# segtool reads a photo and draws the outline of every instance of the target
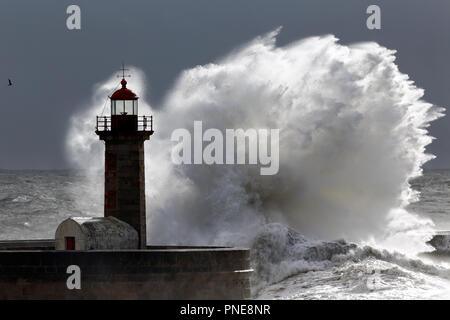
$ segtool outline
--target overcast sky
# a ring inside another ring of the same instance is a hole
[[[147,99],[156,107],[182,70],[214,61],[246,42],[279,26],[284,26],[278,40],[279,46],[310,35],[335,34],[344,44],[360,41],[373,40],[389,48],[397,50],[397,62],[401,71],[408,74],[418,85],[426,90],[425,100],[440,106],[450,106],[450,0],[370,0],[157,0],[97,1],[1,0],[0,5],[0,37],[2,41],[0,56],[0,168],[15,169],[59,169],[68,167],[64,149],[64,140],[71,115],[91,98],[94,84],[107,78],[119,68],[122,60],[142,69],[146,74],[149,85]],[[450,168],[450,116],[433,123],[430,133],[437,138],[428,149],[438,156],[427,167]],[[366,9],[371,4],[378,4],[382,11],[382,30],[373,31],[366,29]],[[66,9],[72,3],[81,7],[82,30],[70,31],[66,28]],[[6,85],[8,77],[15,83],[11,88]]]

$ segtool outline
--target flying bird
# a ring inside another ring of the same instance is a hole
[[[8,86],[12,86],[12,83],[10,79],[8,79]]]

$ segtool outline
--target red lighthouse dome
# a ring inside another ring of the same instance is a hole
[[[113,100],[137,100],[138,98],[135,93],[130,90],[131,89],[126,88],[127,82],[125,79],[122,79],[121,83],[122,87],[114,92],[111,96],[110,99]]]

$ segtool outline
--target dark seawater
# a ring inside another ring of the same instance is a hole
[[[97,183],[95,191],[82,186],[88,178],[83,172],[75,171],[36,171],[32,170],[18,171],[0,170],[0,239],[32,239],[53,237],[57,225],[64,219],[71,216],[99,216],[103,214],[102,200],[103,186]],[[450,229],[450,170],[431,170],[425,172],[423,176],[412,181],[411,184],[413,188],[421,193],[419,201],[410,205],[407,209],[422,216],[431,218],[436,225],[437,229]]]
[[[0,170],[0,239],[30,239],[53,238],[56,228],[61,221],[71,216],[103,215],[102,199],[94,199],[91,190],[82,187],[86,178],[83,174],[73,171],[16,171]]]
[[[413,189],[420,192],[420,201],[411,204],[408,208],[409,211],[415,212],[422,216],[431,218],[435,224],[437,229],[450,230],[450,170],[429,170],[424,172],[423,176],[411,181],[411,185]]]

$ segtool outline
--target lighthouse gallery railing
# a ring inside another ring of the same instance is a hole
[[[138,121],[138,131],[153,131],[153,116],[138,116],[137,123]],[[110,131],[111,129],[111,116],[97,116],[96,119],[96,131]]]

